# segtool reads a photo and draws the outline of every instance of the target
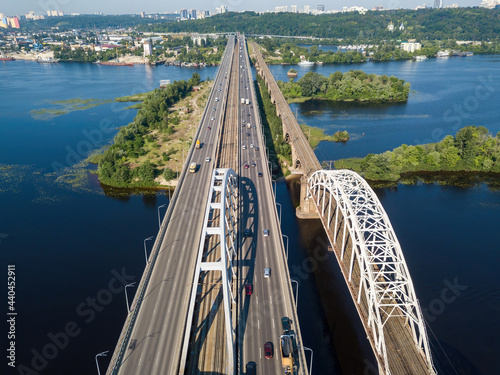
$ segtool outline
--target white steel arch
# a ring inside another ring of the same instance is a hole
[[[234,374],[235,344],[235,332],[233,328],[231,317],[231,304],[236,302],[231,290],[231,281],[235,275],[233,261],[237,255],[236,249],[237,233],[238,193],[237,188],[238,182],[236,173],[231,169],[214,169],[205,212],[203,229],[200,242],[187,319],[180,366],[180,374],[185,373],[189,342],[200,273],[207,271],[221,272],[222,276],[223,304],[225,323],[227,357],[226,362],[226,374]],[[208,236],[218,236],[220,257],[216,262],[203,261],[206,241]],[[218,216],[218,220],[212,219]]]
[[[404,320],[404,325],[411,336],[417,352],[425,362],[428,374],[435,374],[423,316],[402,251],[389,219],[378,198],[365,180],[356,173],[348,170],[321,170],[312,174],[307,180],[308,198],[314,200],[316,207],[326,229],[335,227],[331,244],[337,247],[338,240],[342,239],[341,248],[336,255],[339,262],[345,261],[346,251],[350,251],[350,258],[343,272],[359,311],[359,306],[362,300],[366,311],[364,326],[379,362],[379,368],[385,374],[391,374],[389,363],[385,326],[393,319]],[[355,270],[360,280],[352,284]],[[350,237],[352,247],[347,248],[346,237]],[[338,228],[341,220],[344,224],[343,229]]]

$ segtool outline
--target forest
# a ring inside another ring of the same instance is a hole
[[[353,41],[361,42],[365,41],[404,40],[408,39],[427,40],[469,40],[498,41],[499,37],[500,10],[496,9],[491,10],[483,8],[454,8],[436,9],[431,8],[416,10],[399,10],[369,11],[365,14],[354,12],[318,15],[318,16],[294,13],[265,13],[261,14],[249,11],[241,13],[230,12],[210,17],[205,19],[179,22],[169,22],[158,24],[139,26],[138,31],[171,32],[198,32],[205,33],[237,31],[249,35],[253,34],[262,35],[304,36],[322,38],[337,38],[343,44]],[[389,21],[396,26],[393,32],[388,30]],[[404,30],[399,29],[400,24],[404,24]]]
[[[295,99],[323,99],[335,101],[358,101],[381,102],[402,102],[407,101],[410,90],[410,83],[393,76],[389,77],[386,75],[368,74],[359,70],[351,70],[345,73],[338,71],[332,74],[328,77],[315,72],[308,72],[296,82],[291,81],[287,82],[279,81],[277,83],[283,94],[289,102],[299,101]]]
[[[156,144],[156,138],[162,134],[172,134],[179,120],[177,116],[172,115],[169,111],[169,107],[185,97],[191,92],[192,88],[200,83],[200,77],[197,72],[187,81],[176,81],[162,89],[156,89],[147,96],[132,123],[122,128],[114,138],[114,144],[107,149],[99,159],[97,172],[101,182],[107,185],[121,187],[128,187],[132,186],[149,187],[156,186],[155,177],[160,173],[154,164],[147,160],[140,165],[133,165],[132,160],[147,154],[146,143]],[[164,155],[167,159],[170,155]],[[167,175],[171,171],[165,171]]]
[[[441,142],[414,146],[404,144],[399,147],[381,154],[370,154],[360,160],[347,159],[335,162],[335,168],[342,168],[350,166],[355,170],[363,173],[366,179],[376,181],[396,181],[400,179],[402,174],[425,172],[455,171],[488,172],[500,173],[500,132],[493,136],[486,127],[467,126],[459,130],[455,136],[447,135]]]

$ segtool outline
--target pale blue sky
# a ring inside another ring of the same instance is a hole
[[[313,10],[319,4],[325,5],[325,9],[340,9],[344,6],[351,6],[356,5],[371,9],[374,5],[381,5],[385,8],[413,8],[418,5],[424,4],[433,5],[434,0],[345,0],[325,1],[319,0],[309,1],[257,0],[250,1],[238,0],[211,0],[207,1],[195,0],[188,0],[180,2],[160,0],[139,1],[135,0],[33,0],[1,0],[0,5],[0,12],[7,15],[24,14],[32,10],[39,14],[45,14],[47,10],[61,10],[68,14],[74,12],[85,14],[99,12],[109,14],[138,13],[142,11],[149,12],[166,12],[175,11],[181,8],[190,8],[208,10],[214,13],[216,6],[227,5],[229,10],[241,11],[246,10],[264,11],[268,9],[272,10],[276,6],[286,5],[290,8],[292,4],[301,8],[305,5],[310,5]],[[460,6],[478,6],[481,0],[444,0],[444,6],[456,3]]]

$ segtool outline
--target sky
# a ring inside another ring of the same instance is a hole
[[[208,10],[214,13],[217,6],[226,5],[230,11],[236,11],[251,10],[258,11],[273,10],[275,6],[287,5],[289,10],[292,4],[301,8],[305,5],[310,5],[313,10],[319,4],[325,5],[325,10],[335,9],[340,10],[344,6],[352,6],[357,5],[370,9],[379,4],[389,9],[400,8],[412,8],[425,3],[432,6],[435,0],[336,0],[332,1],[318,0],[313,1],[275,0],[187,0],[180,2],[169,0],[149,0],[145,1],[129,0],[11,0],[0,0],[0,12],[9,15],[21,15],[33,10],[38,14],[46,14],[47,10],[61,10],[68,14],[73,13],[87,14],[99,12],[106,14],[122,14],[139,13],[143,11],[147,13],[166,12],[173,12],[181,8],[190,9]],[[482,0],[443,0],[444,6],[456,3],[460,6],[477,6]]]

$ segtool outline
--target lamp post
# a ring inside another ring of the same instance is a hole
[[[287,235],[282,234],[282,236],[286,238],[287,239],[286,250],[286,257],[288,261],[288,255],[289,243],[289,239]]]
[[[161,228],[160,213],[160,208],[164,207],[167,205],[165,204],[164,204],[158,207],[158,217],[159,229]]]
[[[313,356],[313,350],[302,345],[302,348],[305,350],[309,350],[311,353],[311,360],[309,374],[311,375],[312,373]]]
[[[279,215],[279,223],[281,227],[281,221],[282,211],[282,207],[280,203],[276,202],[276,203],[279,207],[280,208]]]
[[[274,191],[274,196],[276,200],[276,188],[277,184],[275,180],[272,180]]]
[[[299,286],[298,281],[294,280],[295,279],[291,279],[290,278],[291,282],[295,282],[297,286],[295,300],[296,304],[296,308],[297,310],[298,302],[298,292]]]
[[[98,375],[100,375],[100,370],[98,361],[98,357],[101,356],[107,356],[107,353],[110,351],[104,351],[106,352],[102,352],[96,355],[95,358],[97,369],[98,371]]]
[[[128,284],[127,284],[124,289],[126,300],[126,302],[128,313],[130,313],[130,308],[128,298],[127,291],[127,287],[132,287],[136,284],[135,283],[135,282]]]
[[[151,236],[147,238],[144,241],[144,245],[145,259],[147,265],[148,259],[146,247],[146,243],[147,241],[152,239],[155,236]]]

